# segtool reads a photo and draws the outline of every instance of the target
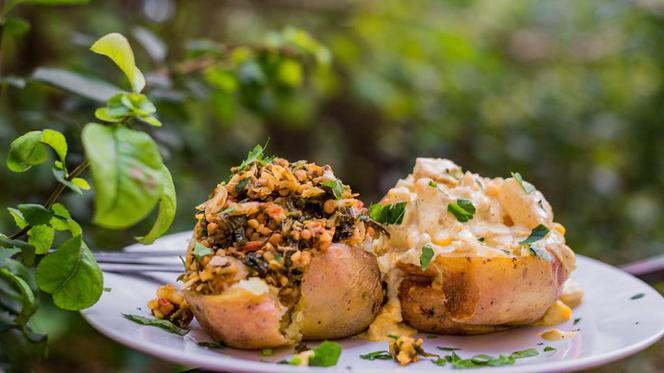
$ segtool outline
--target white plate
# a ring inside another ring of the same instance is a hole
[[[536,327],[524,327],[493,334],[466,337],[442,336],[428,340],[423,334],[425,351],[436,352],[435,346],[452,346],[462,349],[457,353],[464,358],[483,353],[491,355],[536,347],[541,354],[535,357],[520,359],[514,365],[501,368],[490,368],[490,372],[526,372],[579,370],[611,362],[643,350],[661,338],[664,333],[664,298],[648,285],[622,271],[595,260],[577,255],[578,267],[572,276],[586,292],[584,303],[574,310],[573,318],[581,318],[576,326],[570,321],[557,327],[562,330],[580,329],[580,333],[572,339],[550,342],[542,340],[537,334],[548,328]],[[196,322],[192,323],[192,331],[183,337],[150,326],[141,326],[123,318],[122,313],[150,315],[145,303],[153,297],[158,284],[145,279],[133,278],[106,273],[104,286],[113,289],[105,293],[95,306],[82,312],[87,321],[103,334],[125,345],[163,359],[204,369],[249,372],[293,372],[295,367],[275,363],[293,354],[291,349],[275,350],[272,357],[261,357],[259,351],[246,351],[231,349],[216,350],[197,346],[197,341],[209,341],[209,338]],[[297,368],[298,372],[344,371],[364,372],[375,371],[414,372],[438,372],[451,368],[450,364],[440,368],[427,361],[422,361],[402,368],[392,361],[371,361],[360,359],[359,355],[378,350],[386,350],[386,343],[370,342],[355,338],[341,340],[343,351],[337,366],[332,368]],[[161,238],[151,247],[132,246],[127,250],[166,250],[182,254],[190,231]],[[175,282],[175,274],[150,274],[164,282]],[[543,346],[551,346],[557,349],[551,352],[542,352]],[[632,295],[644,293],[642,298],[631,300]],[[313,347],[318,343],[308,343]]]

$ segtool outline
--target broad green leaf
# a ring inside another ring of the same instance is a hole
[[[36,308],[36,302],[34,293],[27,282],[15,274],[4,268],[0,268],[0,277],[1,277],[11,282],[16,289],[20,292],[22,300],[22,307],[20,312],[16,318],[16,323],[20,325],[25,323],[33,314]]]
[[[136,67],[134,55],[128,40],[122,35],[118,33],[110,33],[97,40],[91,47],[90,50],[96,53],[109,57],[124,73],[130,82],[134,92],[141,92],[145,85],[145,80],[140,70]]]
[[[60,132],[50,129],[44,129],[40,141],[41,143],[49,145],[56,153],[63,164],[64,164],[68,149],[68,146],[65,137]]]
[[[121,229],[131,226],[144,218],[153,208],[162,195],[162,161],[156,145],[149,135],[123,127],[109,127],[91,123],[84,128],[82,135],[83,144],[91,166],[92,176],[96,191],[96,209],[94,219],[95,223],[107,228]]]
[[[151,115],[148,115],[144,116],[140,116],[139,119],[153,126],[157,127],[161,127],[162,125],[161,121],[155,117]]]
[[[65,242],[53,253],[42,259],[37,268],[36,275],[38,285],[40,289],[52,295],[54,303],[60,308],[74,311],[86,308],[94,304],[101,296],[103,289],[103,278],[102,273],[92,254],[80,237],[76,236]]]
[[[38,225],[47,224],[50,220],[52,216],[52,212],[41,205],[37,204],[19,204],[18,208],[27,222],[32,226]]]
[[[162,167],[163,188],[162,195],[160,199],[158,216],[152,228],[145,236],[136,238],[141,244],[149,244],[162,235],[169,229],[174,219],[176,211],[176,193],[171,174],[166,166],[164,164]]]
[[[59,203],[55,203],[51,208],[53,212],[54,216],[51,220],[50,224],[54,229],[58,231],[62,231],[69,230],[73,237],[81,234],[81,228],[79,224],[71,218],[71,216],[69,212],[64,205]]]
[[[30,30],[31,26],[29,22],[24,19],[17,17],[8,17],[5,21],[3,27],[6,34],[14,37],[18,37],[25,34]]]
[[[33,290],[37,290],[37,286],[32,269],[27,267],[19,261],[14,259],[6,259],[0,262],[0,268],[4,268],[16,275],[24,279]],[[7,250],[5,249],[0,249],[1,250]]]
[[[43,82],[90,99],[101,102],[106,102],[117,93],[122,89],[103,81],[87,77],[77,73],[61,69],[53,68],[39,68],[32,74],[32,79]]]
[[[38,225],[32,227],[28,232],[28,241],[31,245],[35,247],[36,254],[44,254],[48,252],[52,245],[54,240],[55,230],[51,227],[47,225]]]
[[[16,225],[20,228],[27,226],[27,223],[24,218],[22,213],[18,209],[12,208],[7,208],[7,209],[9,213],[12,217]]]
[[[31,131],[14,140],[10,145],[6,163],[8,168],[14,172],[24,172],[28,170],[33,166],[45,162],[48,158],[48,154],[45,147],[40,142],[42,135],[42,131]]]

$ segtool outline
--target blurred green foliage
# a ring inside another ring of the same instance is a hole
[[[269,152],[293,159],[304,158],[333,165],[339,176],[371,203],[412,168],[415,156],[438,156],[452,159],[465,168],[489,176],[505,176],[516,170],[543,191],[553,206],[557,220],[566,226],[568,242],[577,252],[616,264],[664,252],[664,62],[664,5],[656,1],[489,0],[367,1],[360,2],[312,1],[274,1],[128,0],[47,8],[27,4],[13,13],[23,21],[14,22],[12,35],[4,35],[2,53],[2,97],[0,103],[0,156],[4,159],[9,142],[19,134],[48,127],[60,130],[71,140],[98,105],[93,99],[47,87],[40,78],[24,82],[16,77],[29,77],[38,67],[63,68],[85,77],[104,68],[85,48],[97,37],[115,30],[131,37],[144,72],[148,83],[145,93],[158,106],[163,127],[154,133],[178,189],[178,215],[172,231],[191,229],[193,209],[253,146],[270,138]],[[4,206],[23,201],[40,201],[52,188],[48,169],[16,176],[1,168],[0,202]],[[91,248],[119,248],[150,227],[140,225],[134,230],[117,232],[84,226]],[[662,343],[649,351],[650,360],[633,360],[619,369],[662,370]],[[91,198],[66,201],[78,221],[91,221]],[[105,81],[118,81],[120,75],[109,66]],[[269,53],[251,46],[266,44],[284,53]],[[9,214],[0,220],[0,232],[11,227]],[[114,363],[97,369],[132,369]],[[80,143],[70,140],[70,148],[81,151]]]

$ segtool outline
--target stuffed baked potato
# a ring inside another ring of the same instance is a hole
[[[381,201],[381,206],[403,205],[403,217],[400,223],[386,226],[390,235],[373,241],[373,249],[379,257],[381,270],[388,281],[390,301],[369,330],[369,339],[382,339],[386,333],[395,331],[395,325],[386,325],[385,320],[395,323],[402,321],[421,331],[449,334],[476,334],[501,330],[511,326],[535,323],[548,314],[548,320],[564,321],[546,313],[550,310],[569,309],[558,300],[564,283],[575,266],[575,255],[565,243],[563,226],[554,222],[551,207],[539,191],[516,174],[511,178],[484,178],[465,171],[449,160],[418,158],[413,173],[396,184]]]
[[[361,201],[356,200],[348,187],[335,177],[329,166],[320,166],[302,161],[290,163],[283,159],[267,159],[259,155],[232,169],[233,174],[229,181],[218,185],[208,201],[198,207],[197,222],[186,256],[186,272],[182,275],[184,299],[198,321],[213,338],[229,346],[246,349],[265,348],[296,344],[301,340],[340,338],[360,333],[371,323],[380,307],[383,297],[380,274],[375,256],[363,249],[366,234],[364,222],[359,218],[367,212]]]

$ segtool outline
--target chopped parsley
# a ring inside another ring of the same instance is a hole
[[[517,172],[511,172],[511,176],[514,178],[524,191],[527,194],[531,194],[535,189],[533,185],[523,180],[522,176]]]
[[[428,339],[434,339],[438,337],[438,335],[436,334],[429,334],[425,337]]]
[[[461,350],[460,348],[450,347],[440,346],[435,347],[439,350],[444,351],[457,351]]]
[[[336,199],[341,199],[343,195],[344,187],[342,182],[338,179],[330,181],[325,181],[321,182],[321,185],[330,188],[334,195]]]
[[[246,159],[238,166],[239,170],[243,170],[248,167],[252,164],[257,161],[263,161],[263,155],[264,151],[267,146],[267,143],[264,147],[260,145],[256,145],[248,154]]]
[[[376,351],[361,355],[360,354],[360,358],[367,360],[373,361],[376,360],[390,360],[393,358],[392,357],[388,351]]]
[[[204,246],[198,242],[197,241],[193,251],[194,256],[197,260],[201,260],[201,258],[208,255],[213,255],[214,251]]]
[[[556,348],[554,348],[550,346],[545,346],[543,349],[544,352],[556,351]]]
[[[122,314],[125,318],[129,320],[142,325],[158,327],[172,333],[182,336],[186,335],[189,331],[188,329],[184,329],[180,328],[171,322],[167,320],[150,318],[141,316],[140,315]]]
[[[646,295],[643,293],[638,293],[629,298],[632,300],[634,300],[639,299],[644,297]]]
[[[429,186],[433,188],[437,188],[438,187],[438,183],[434,182],[436,181],[430,180],[428,183]]]
[[[201,341],[197,343],[198,346],[213,349],[223,349],[226,347],[222,344],[217,342],[205,341]]]
[[[397,225],[402,223],[405,212],[406,202],[397,202],[399,203],[389,204],[384,206],[379,204],[374,204],[369,207],[369,216],[374,220],[379,223],[386,224],[392,224]]]
[[[262,349],[260,354],[265,357],[272,356],[273,352],[271,348],[265,348],[263,349]]]
[[[235,186],[235,190],[238,194],[239,193],[244,189],[248,182],[249,182],[250,178],[244,178]]]
[[[454,215],[459,222],[466,222],[473,218],[473,216],[476,210],[474,205],[470,201],[466,199],[458,199],[457,202],[449,204],[447,209],[450,213]]]
[[[542,224],[540,224],[532,230],[529,236],[524,240],[519,243],[523,245],[527,244],[530,244],[540,240],[546,236],[550,231],[549,228]]]
[[[573,325],[577,325],[581,320],[581,318],[575,318],[573,322]]]
[[[422,251],[420,257],[420,263],[422,271],[426,271],[434,255],[434,251],[430,245],[427,244],[422,247]]]
[[[342,348],[340,344],[336,342],[324,341],[316,348],[312,350],[314,354],[309,359],[309,366],[328,367],[336,365],[340,356]],[[301,362],[301,356],[295,355],[289,360],[281,360],[276,364],[299,365]]]
[[[466,359],[462,358],[454,351],[450,354],[432,361],[432,363],[439,366],[443,366],[447,363],[452,364],[453,368],[457,369],[485,367],[489,366],[494,367],[509,365],[514,364],[517,359],[540,355],[538,351],[534,349],[526,349],[528,350],[517,351],[510,354],[501,354],[497,357],[485,354],[478,354]]]
[[[111,292],[112,290],[112,288],[108,287],[103,288],[103,291],[106,292]]]
[[[532,348],[529,349],[528,349],[517,351],[512,353],[512,356],[517,359],[523,358],[536,356],[540,354],[539,353],[536,349]]]

